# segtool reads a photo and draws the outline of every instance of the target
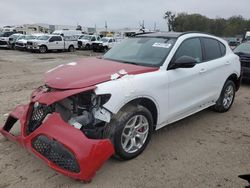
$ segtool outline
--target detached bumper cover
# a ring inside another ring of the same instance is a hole
[[[101,140],[87,138],[80,130],[76,129],[63,121],[58,113],[51,114],[36,130],[29,134],[27,134],[27,121],[29,114],[29,105],[21,105],[16,108],[9,116],[4,126],[0,130],[3,135],[9,139],[17,142],[43,160],[53,169],[67,176],[84,181],[90,181],[95,174],[97,170],[101,167],[104,162],[110,158],[110,156],[114,154],[114,149],[112,144],[109,139],[99,139]],[[10,131],[13,126],[19,120],[21,128],[21,134],[17,136],[12,135]]]

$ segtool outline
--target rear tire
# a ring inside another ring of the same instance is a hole
[[[115,153],[114,157],[124,160],[128,160],[132,159],[136,157],[142,153],[146,147],[151,137],[153,129],[153,119],[150,111],[146,108],[140,105],[135,106],[133,105],[129,105],[124,107],[121,111],[114,116],[111,121],[106,127],[107,127],[109,131],[108,136],[112,141],[115,149]]]
[[[227,80],[223,88],[219,98],[216,103],[213,107],[213,111],[214,110],[221,113],[226,112],[230,109],[234,101],[236,89],[236,87],[233,81],[231,80]]]
[[[72,46],[69,46],[68,51],[70,52],[74,52],[75,50],[74,46],[70,45]]]

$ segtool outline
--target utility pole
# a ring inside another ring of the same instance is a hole
[[[156,22],[154,22],[154,31],[156,31]]]
[[[107,33],[108,26],[107,25],[107,21],[105,21],[105,27]]]

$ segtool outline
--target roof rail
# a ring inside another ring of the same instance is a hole
[[[153,33],[157,33],[155,31],[151,32],[144,32],[136,33],[130,36],[133,37],[134,37],[138,35],[148,34]]]
[[[179,37],[183,35],[195,33],[202,34],[206,34],[212,36],[219,37],[213,34],[211,34],[207,32],[193,31],[185,31],[187,32],[183,32]]]

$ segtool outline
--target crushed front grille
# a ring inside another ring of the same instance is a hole
[[[70,151],[57,141],[53,140],[51,140],[47,137],[43,135],[39,135],[32,143],[32,147],[38,152],[46,158],[54,163],[58,166],[65,170],[76,173],[80,172],[80,168],[77,161],[75,157]]]

